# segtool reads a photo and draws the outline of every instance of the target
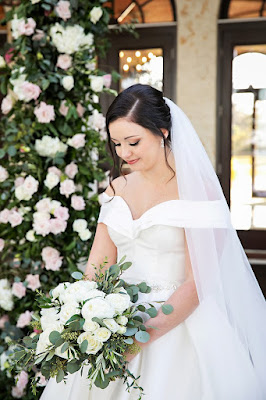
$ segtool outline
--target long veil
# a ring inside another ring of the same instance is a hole
[[[202,212],[213,208],[213,204],[220,204],[217,208],[217,221],[214,217],[212,226],[200,226],[195,222],[195,226],[185,228],[190,257],[198,294],[201,306],[206,308],[209,318],[206,322],[206,334],[208,338],[195,337],[195,341],[205,341],[206,351],[212,351],[211,357],[220,357],[224,367],[230,368],[229,363],[234,363],[234,352],[238,346],[243,353],[243,357],[248,357],[257,380],[259,389],[262,394],[254,394],[250,399],[266,398],[266,309],[265,300],[235,230],[231,224],[230,213],[218,179],[210,161],[190,121],[179,107],[169,99],[164,97],[165,102],[170,108],[172,123],[171,135],[172,149],[175,158],[177,179],[180,199],[202,202],[205,206]],[[229,350],[232,345],[232,352],[231,359],[226,359],[225,352]],[[239,371],[243,374],[242,378],[246,380],[245,371]],[[216,223],[222,217],[224,224]],[[213,323],[219,326],[210,328]],[[235,399],[232,392],[230,399]],[[237,379],[236,375],[231,379]]]

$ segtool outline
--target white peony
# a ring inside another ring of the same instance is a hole
[[[67,145],[60,141],[58,137],[54,138],[51,137],[47,135],[43,135],[42,139],[37,139],[35,142],[35,148],[38,154],[45,157],[50,157],[54,158],[58,152],[63,153],[67,152]]]
[[[78,344],[82,344],[83,341],[87,339],[88,343],[86,351],[87,354],[95,354],[100,350],[102,346],[102,342],[101,342],[94,337],[95,336],[88,332],[84,332],[78,337],[77,342]]]
[[[87,301],[82,308],[82,316],[86,319],[92,319],[93,317],[104,318],[111,318],[114,316],[115,312],[114,308],[103,298],[94,298]]]
[[[123,313],[130,305],[130,296],[127,294],[126,294],[113,293],[106,296],[106,301],[114,308],[116,313],[119,314]]]
[[[44,182],[45,186],[49,188],[50,190],[56,186],[60,181],[60,177],[59,179],[58,175],[55,174],[51,172],[49,173],[48,173]]]
[[[103,322],[106,326],[111,332],[116,333],[120,327],[118,323],[112,318],[105,318],[107,319],[103,319]]]
[[[51,39],[53,44],[57,49],[59,53],[68,54],[72,54],[82,49],[82,48],[86,49],[91,47],[93,43],[93,34],[89,33],[85,36],[84,30],[81,26],[77,25],[71,26],[67,26],[65,29],[61,24],[57,23],[51,27],[50,32]]]
[[[85,321],[83,325],[83,330],[89,332],[93,332],[101,326],[96,322],[89,319],[85,319]]]
[[[73,76],[65,76],[62,80],[62,86],[68,91],[70,91],[74,86],[74,80]]]
[[[111,331],[108,329],[104,327],[101,327],[99,328],[93,332],[94,337],[101,342],[105,342],[109,339],[111,335]]]
[[[88,281],[88,285],[81,285],[79,284],[83,281],[79,281],[72,284],[61,294],[59,298],[61,302],[66,303],[70,302],[70,299],[77,302],[81,302],[86,300],[97,296],[99,297],[103,297],[104,293],[96,289],[92,288],[91,282]],[[94,284],[97,285],[96,281]]]
[[[104,80],[102,76],[90,76],[90,84],[93,91],[97,92],[101,92],[103,89],[104,84]]]
[[[103,11],[101,7],[93,7],[93,8],[90,13],[89,15],[90,17],[91,22],[94,24],[96,24],[102,16],[103,15]]]
[[[85,230],[86,228],[87,230],[87,221],[84,219],[76,219],[73,224],[73,229],[74,231],[79,233]]]

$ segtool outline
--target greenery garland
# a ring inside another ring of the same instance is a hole
[[[23,370],[16,377],[7,372],[11,352],[10,339],[15,340],[29,334],[32,315],[36,311],[34,302],[35,292],[39,287],[44,293],[61,281],[72,281],[70,275],[83,261],[83,267],[88,255],[99,209],[97,184],[107,177],[100,165],[108,159],[105,150],[106,139],[105,122],[99,103],[99,95],[104,92],[115,94],[110,88],[111,79],[117,79],[115,71],[108,75],[97,68],[97,55],[102,55],[108,46],[107,34],[110,11],[101,1],[73,0],[22,0],[19,5],[7,12],[3,23],[10,23],[13,40],[3,51],[0,57],[0,75],[1,91],[4,96],[1,106],[3,116],[0,122],[0,239],[0,355],[0,380],[1,394],[5,400],[16,398],[30,399],[34,398],[28,386],[30,376]],[[40,378],[40,393],[45,382],[37,368],[31,371]]]

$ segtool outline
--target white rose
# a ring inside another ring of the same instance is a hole
[[[52,344],[49,339],[49,336],[52,331],[56,331],[61,333],[63,331],[63,327],[62,325],[57,323],[50,327],[46,329],[40,334],[37,344],[36,351],[36,355],[37,355],[44,352],[48,350],[47,347],[52,345],[50,344]]]
[[[65,76],[62,80],[62,86],[68,91],[70,91],[74,86],[74,80],[73,76]]]
[[[105,318],[107,319],[103,319],[103,322],[106,326],[111,332],[116,333],[117,331],[120,327],[117,323],[113,318]]]
[[[49,188],[50,190],[56,186],[60,181],[60,178],[56,174],[49,172],[51,173],[48,173],[44,182],[45,186]]]
[[[128,320],[128,318],[124,316],[120,315],[122,316],[117,317],[116,320],[118,324],[126,326],[125,325],[127,324]]]
[[[66,288],[71,284],[68,282],[63,282],[61,283],[52,290],[52,298],[54,299],[58,298],[61,294],[65,292]]]
[[[84,332],[78,337],[77,341],[79,345],[80,344],[85,340],[89,341],[88,342],[87,348],[86,351],[87,354],[95,354],[100,350],[102,346],[102,342],[101,342],[94,337],[93,335],[88,332]]]
[[[105,342],[109,339],[111,335],[111,331],[108,329],[104,327],[101,327],[96,330],[95,330],[93,334],[94,334],[95,338],[101,342]]]
[[[59,316],[60,318],[60,322],[63,324],[65,324],[67,320],[76,314],[80,314],[80,311],[79,306],[77,302],[68,302],[68,303],[62,306],[61,309]]]
[[[119,329],[117,331],[118,334],[124,334],[127,330],[128,329],[124,326],[119,326]]]
[[[103,77],[99,76],[91,76],[90,79],[91,87],[93,91],[97,92],[101,92],[103,89],[104,84],[104,80]]]
[[[7,171],[4,167],[0,166],[0,182],[3,182],[7,179],[9,175]]]
[[[79,233],[80,232],[85,231],[83,230],[87,229],[87,221],[84,219],[76,219],[73,224],[73,229],[74,231]]]
[[[38,154],[44,157],[49,157],[54,158],[57,152],[64,153],[67,151],[68,146],[62,142],[60,141],[58,137],[54,138],[51,137],[47,135],[43,135],[42,139],[37,139],[35,142],[35,148]]]
[[[47,314],[42,316],[41,316],[40,320],[41,324],[43,330],[50,329],[54,330],[58,330],[59,324],[59,314],[50,314],[52,315]],[[51,329],[54,328],[55,326],[55,329]]]
[[[6,64],[5,60],[3,56],[0,56],[0,68],[5,68]]]
[[[113,293],[106,296],[106,301],[108,301],[110,305],[114,308],[116,313],[119,314],[123,313],[129,306],[130,304],[130,296],[127,294],[117,294]]]
[[[1,105],[1,109],[2,113],[6,115],[7,114],[10,112],[13,107],[13,100],[11,96],[9,95],[7,95],[7,96],[3,98]]]
[[[99,20],[103,14],[103,11],[101,7],[93,7],[93,8],[90,13],[90,19],[93,24],[96,24]]]
[[[34,234],[34,230],[32,229],[33,230],[29,230],[26,234],[26,239],[31,242],[35,242],[37,240]]]
[[[89,300],[83,305],[82,310],[82,316],[86,319],[92,319],[93,317],[104,318],[111,318],[113,317],[115,312],[113,307],[107,302],[106,302],[104,298],[94,298]]]
[[[85,241],[89,239],[91,239],[89,238],[93,235],[92,234],[89,230],[90,229],[86,229],[84,230],[80,232],[79,231],[79,236],[81,240]]]
[[[96,322],[89,319],[85,319],[85,321],[83,325],[83,330],[89,332],[93,332],[97,329],[100,328],[100,325]]]

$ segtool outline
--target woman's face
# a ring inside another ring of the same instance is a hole
[[[141,171],[150,169],[161,160],[164,160],[164,152],[161,146],[161,137],[156,136],[147,129],[139,125],[124,118],[120,118],[109,124],[109,128],[111,140],[114,144],[117,155],[127,163],[129,164],[131,169],[135,171]]]

